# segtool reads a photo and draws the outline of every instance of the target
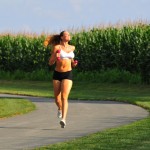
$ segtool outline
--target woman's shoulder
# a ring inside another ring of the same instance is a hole
[[[60,44],[58,44],[53,47],[56,49],[60,49]]]
[[[71,50],[74,51],[75,50],[75,46],[73,45],[69,45]]]
[[[53,51],[54,53],[58,51],[56,50],[60,50],[60,45],[58,44],[59,45],[54,45],[53,47]]]

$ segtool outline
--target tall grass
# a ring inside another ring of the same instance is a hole
[[[79,70],[74,69],[73,72],[73,80],[76,81],[86,81],[86,82],[90,81],[104,83],[125,83],[140,84],[141,82],[141,76],[138,74],[133,74],[128,71],[124,71],[124,70],[121,71],[117,69],[110,69],[105,71],[101,71],[101,72],[96,71],[90,72],[92,71],[82,72],[77,71]],[[13,71],[15,72],[5,71],[0,71],[0,79],[3,80],[23,80],[40,81],[48,81],[52,80],[53,73],[54,72],[42,69],[40,70],[36,70],[32,72],[26,72],[19,70]]]

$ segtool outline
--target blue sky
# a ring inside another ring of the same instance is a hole
[[[90,27],[97,26],[101,24],[110,24],[108,23],[114,24],[119,21],[123,22],[128,21],[135,21],[141,19],[150,22],[150,0],[0,0],[0,33],[5,32],[10,32],[8,31],[15,32],[34,32],[38,33],[45,32],[51,33],[69,29],[80,29],[83,27],[87,28]]]

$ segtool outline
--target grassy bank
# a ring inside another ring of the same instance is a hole
[[[28,100],[27,99],[11,98],[0,98],[0,119],[3,118],[9,117],[13,116],[27,113],[31,111],[35,110],[35,105]]]

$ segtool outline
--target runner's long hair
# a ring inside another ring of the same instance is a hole
[[[63,35],[65,31],[63,31],[59,34],[51,35],[46,38],[44,42],[44,46],[48,47],[47,46],[49,45],[54,46],[58,44],[60,44],[61,38]]]

